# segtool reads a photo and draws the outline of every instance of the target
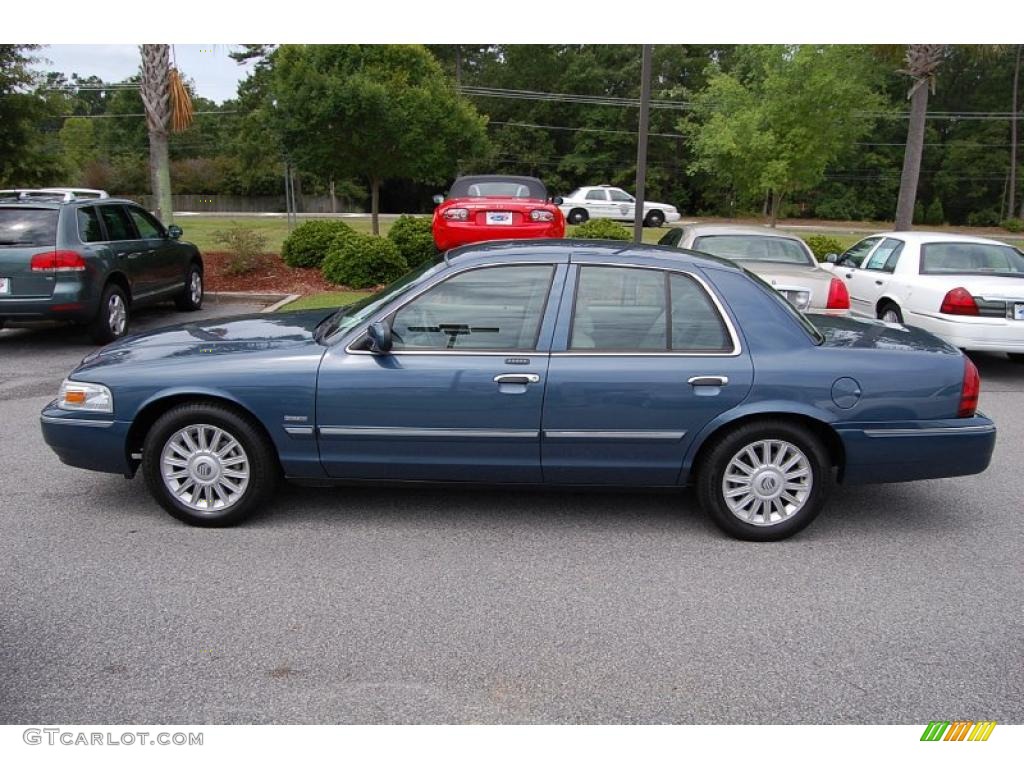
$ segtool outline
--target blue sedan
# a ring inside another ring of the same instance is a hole
[[[678,488],[692,484],[702,507],[726,533],[748,540],[778,540],[800,531],[820,512],[834,483],[894,482],[980,473],[988,466],[995,442],[995,424],[976,412],[980,383],[976,368],[959,350],[922,330],[838,316],[804,316],[756,276],[726,260],[672,248],[589,241],[535,240],[471,246],[451,251],[442,262],[409,274],[370,298],[344,308],[195,322],[123,339],[90,355],[73,371],[41,416],[44,437],[63,463],[133,477],[140,466],[151,494],[171,515],[192,525],[219,526],[240,522],[266,503],[281,478],[317,482],[422,482]]]

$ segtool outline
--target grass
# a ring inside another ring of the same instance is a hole
[[[289,311],[339,307],[349,304],[372,294],[371,292],[363,291],[330,291],[303,297],[283,307],[280,311]]]
[[[265,218],[256,216],[230,217],[179,217],[174,221],[184,230],[182,239],[194,243],[202,251],[223,251],[225,246],[216,242],[214,235],[217,231],[236,225],[259,232],[267,238],[267,250],[272,253],[280,253],[283,243],[289,232],[286,218]],[[343,219],[357,231],[369,234],[371,230],[371,222],[368,218]],[[381,234],[386,235],[392,221],[381,219],[380,224]]]

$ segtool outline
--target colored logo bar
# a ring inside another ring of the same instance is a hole
[[[987,741],[996,725],[996,721],[930,721],[919,740],[923,741]]]

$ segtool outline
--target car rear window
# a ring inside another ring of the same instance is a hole
[[[1010,246],[980,243],[960,242],[928,243],[921,246],[920,274],[1024,274],[1024,255],[1018,250]]]
[[[733,259],[811,265],[816,263],[800,243],[793,239],[770,236],[750,235],[710,235],[697,238],[694,243],[694,249],[724,258]]]
[[[543,200],[547,198],[547,192],[545,186],[537,179],[522,177],[524,178],[463,177],[454,182],[449,193],[449,198],[498,197],[506,197],[526,199],[538,199]]]
[[[55,246],[59,211],[54,209],[11,207],[12,208],[0,208],[0,247],[35,246]]]

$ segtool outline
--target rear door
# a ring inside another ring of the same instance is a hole
[[[604,189],[592,189],[587,192],[585,197],[586,203],[586,208],[591,218],[616,218],[617,214],[617,209],[612,206],[608,200],[608,192]]]
[[[53,294],[55,279],[52,272],[32,272],[31,267],[32,255],[47,251],[52,252],[56,247],[59,212],[58,208],[35,208],[18,205],[0,207],[0,316],[3,316],[2,301],[15,299],[48,298]]]
[[[555,332],[542,420],[542,464],[545,482],[650,486],[677,484],[686,449],[702,428],[718,415],[744,400],[752,384],[752,364],[725,312],[698,273],[633,266],[613,266],[583,262],[571,266]]]

